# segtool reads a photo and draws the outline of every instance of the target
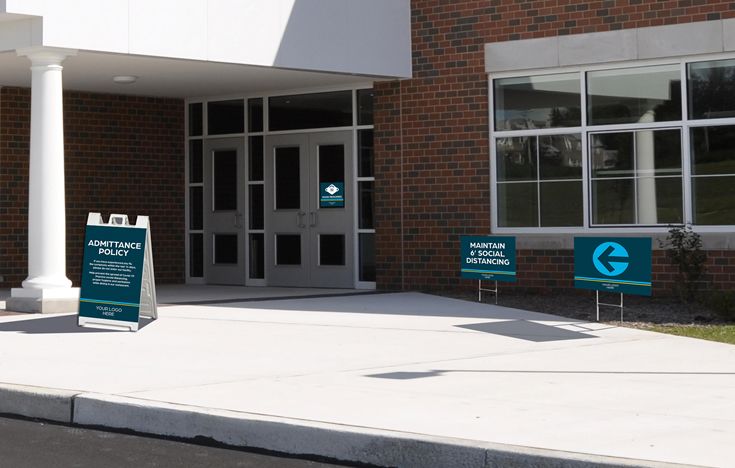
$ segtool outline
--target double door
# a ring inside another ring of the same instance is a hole
[[[266,140],[265,154],[266,272],[267,283],[272,286],[327,287],[350,288],[354,286],[354,232],[353,154],[352,131],[270,136]]]

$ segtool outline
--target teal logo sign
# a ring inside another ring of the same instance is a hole
[[[344,207],[345,202],[344,191],[344,182],[322,182],[320,185],[320,208],[339,208]]]
[[[512,282],[516,282],[516,248],[515,237],[460,236],[461,250],[461,277],[474,279]]]
[[[79,316],[91,318],[137,323],[139,319],[141,288],[145,256],[146,228],[87,225],[86,231],[80,295]]]
[[[574,241],[575,269],[575,288],[651,296],[651,278],[651,238],[584,238],[576,237]]]

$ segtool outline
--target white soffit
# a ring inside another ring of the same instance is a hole
[[[735,51],[735,19],[680,24],[553,37],[485,44],[485,67],[487,73],[608,63]]]
[[[124,54],[109,54],[85,51],[80,51],[77,55],[66,59],[63,63],[63,89],[93,92],[182,98],[210,96],[265,93],[287,90],[347,86],[372,82],[372,78],[350,75],[310,72],[276,68],[135,56]],[[0,53],[0,85],[29,87],[31,78],[30,63],[25,57],[18,57],[15,52]],[[113,82],[113,76],[130,75],[137,76],[138,80],[133,84],[120,85]]]
[[[36,18],[42,27],[31,45],[124,54],[296,69],[312,71],[380,76],[387,78],[411,77],[410,0],[75,0],[0,0],[0,16],[15,15],[28,15]],[[0,38],[0,50],[7,50],[11,43]],[[0,18],[0,35],[5,25]]]

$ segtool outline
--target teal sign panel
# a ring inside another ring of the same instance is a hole
[[[320,208],[343,208],[345,203],[344,190],[344,182],[322,182],[320,185]]]
[[[515,237],[461,236],[460,240],[461,246],[461,277],[466,278],[511,282],[516,282],[516,248]]]
[[[575,237],[574,241],[575,273],[574,279],[576,288],[649,296],[651,295],[652,283],[651,238],[626,238]]]
[[[109,320],[138,323],[139,318],[141,290],[145,254],[146,228],[103,226],[87,225],[86,230],[80,297],[79,316]]]

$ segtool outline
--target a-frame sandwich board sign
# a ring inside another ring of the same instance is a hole
[[[135,225],[130,225],[127,215],[114,214],[110,215],[109,222],[105,224],[100,213],[89,213],[86,229],[78,321],[78,325],[84,327],[137,331],[139,327],[140,317],[157,318],[157,308],[155,282],[149,220],[148,216],[138,216]]]

